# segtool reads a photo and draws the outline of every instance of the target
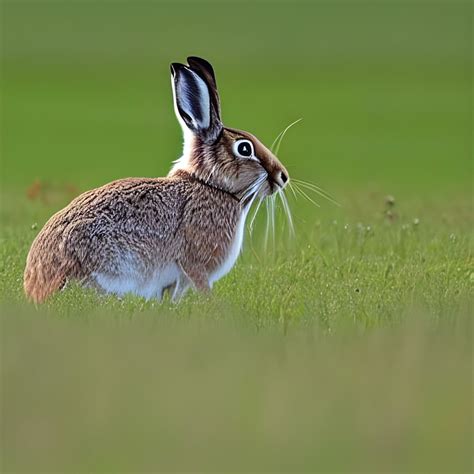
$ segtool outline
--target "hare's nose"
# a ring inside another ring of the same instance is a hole
[[[281,188],[285,187],[286,184],[288,180],[288,177],[285,172],[281,171],[279,171],[276,176],[276,178],[275,180],[277,183]]]

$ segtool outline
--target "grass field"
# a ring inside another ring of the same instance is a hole
[[[1,472],[314,471],[333,472],[471,472],[473,435],[472,290],[474,282],[472,184],[472,6],[470,2],[203,2],[23,2],[2,0],[0,301],[1,305]],[[181,151],[181,133],[172,109],[168,64],[194,54],[206,57],[215,64],[226,124],[254,132],[268,145],[289,122],[303,118],[285,137],[279,155],[293,177],[319,184],[341,203],[340,207],[314,196],[321,207],[289,194],[297,235],[291,239],[280,209],[275,240],[264,247],[265,214],[261,214],[236,267],[205,296],[190,293],[179,305],[105,296],[72,285],[39,308],[27,303],[22,292],[22,274],[28,248],[45,221],[78,193],[120,177],[164,175]]]

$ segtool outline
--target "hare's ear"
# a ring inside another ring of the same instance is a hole
[[[220,109],[220,101],[217,86],[215,75],[212,65],[207,61],[201,58],[192,56],[187,58],[187,61],[193,71],[197,72],[201,77],[205,80],[209,87],[211,98],[212,112],[218,120],[221,120]]]
[[[222,124],[212,111],[213,107],[210,90],[208,85],[204,78],[186,66],[174,62],[171,67],[175,109],[178,119],[183,126],[198,136],[206,143],[213,143],[218,137],[222,129]]]

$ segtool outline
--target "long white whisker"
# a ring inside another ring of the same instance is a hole
[[[280,133],[274,141],[271,146],[271,150],[276,154],[278,154],[279,148],[282,140],[289,129],[294,125],[302,120],[302,118],[300,118],[290,124],[281,132]]]
[[[255,193],[251,198],[249,204],[248,203],[249,209],[250,209],[257,196],[257,193]]]
[[[275,197],[277,196],[273,195],[271,197],[271,221],[272,241],[272,246],[274,250],[275,248]]]
[[[240,200],[245,201],[248,197],[257,192],[260,186],[266,178],[266,173],[261,175],[260,175],[250,186],[244,194]]]
[[[268,197],[265,201],[266,211],[266,224],[264,242],[264,247],[265,253],[267,250],[269,233],[270,225],[270,200]]]
[[[249,188],[247,189],[243,195],[242,194],[241,201],[243,202],[253,193],[254,185],[255,184],[251,184]]]
[[[334,199],[331,195],[324,190],[313,183],[311,183],[297,179],[293,179],[294,183],[306,188],[307,189],[312,191],[331,202],[336,205],[340,207],[341,205],[338,201]]]
[[[289,184],[289,189],[290,189],[292,193],[296,200],[297,198],[297,196],[293,187],[291,181],[287,184]]]
[[[317,202],[313,200],[310,196],[295,183],[295,189],[305,198],[319,208],[320,206]]]
[[[285,129],[279,133],[270,147],[270,150],[274,151],[275,147],[275,145],[279,142],[282,137],[283,133],[284,133]]]
[[[254,185],[252,185],[244,194],[241,199],[242,202],[245,202],[246,199],[253,194],[254,189]]]
[[[308,185],[307,183],[300,183],[299,181],[298,185],[308,190],[309,191],[313,192],[333,203],[339,206],[341,205],[334,199],[326,193],[318,189]]]
[[[281,142],[288,130],[297,123],[301,121],[303,119],[301,118],[300,118],[288,125],[277,137],[272,144],[270,148],[275,155],[277,155],[278,154]]]
[[[294,181],[309,188],[313,189],[319,192],[328,197],[332,197],[329,193],[322,188],[313,183],[297,179],[294,179]]]
[[[255,220],[262,203],[265,200],[263,199],[265,198],[261,197],[258,202],[256,206],[250,221],[249,226],[250,233],[254,232],[253,231],[254,222]]]
[[[293,237],[295,236],[295,230],[290,208],[286,197],[283,191],[278,192],[279,195],[282,203],[287,219],[289,227],[290,236]]]
[[[251,235],[253,231],[253,225],[260,207],[264,199],[265,198],[261,197],[260,198],[255,209],[251,218],[249,226],[249,231]],[[255,188],[254,199],[252,199],[252,203],[258,195],[266,179],[266,174],[265,174],[261,176],[261,178],[257,180],[256,185],[253,187]]]
[[[296,184],[295,182],[294,184],[294,190],[296,193],[297,198],[299,196],[300,196],[306,199],[303,194],[302,194],[300,189]]]

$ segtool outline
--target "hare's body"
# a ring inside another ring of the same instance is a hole
[[[131,178],[119,180],[80,195],[48,221],[33,243],[28,256],[24,277],[26,295],[38,303],[65,285],[68,280],[76,280],[104,291],[120,295],[131,293],[148,298],[161,298],[165,290],[169,290],[174,298],[179,298],[191,284],[200,291],[207,290],[233,267],[241,249],[246,216],[253,201],[257,196],[264,197],[284,187],[288,179],[286,171],[276,158],[254,137],[246,132],[224,127],[220,120],[220,109],[214,74],[211,65],[200,58],[188,58],[189,66],[173,64],[173,86],[176,112],[185,133],[184,154],[166,178]]]
[[[38,300],[60,287],[69,279],[75,279],[115,294],[133,293],[148,298],[161,298],[164,290],[170,288],[175,297],[181,296],[193,280],[202,288],[223,276],[232,268],[241,248],[246,208],[233,196],[190,177],[160,178],[156,179],[134,178],[119,180],[81,195],[50,219],[33,244],[28,258],[25,276],[25,288]],[[36,289],[43,289],[39,294]]]

